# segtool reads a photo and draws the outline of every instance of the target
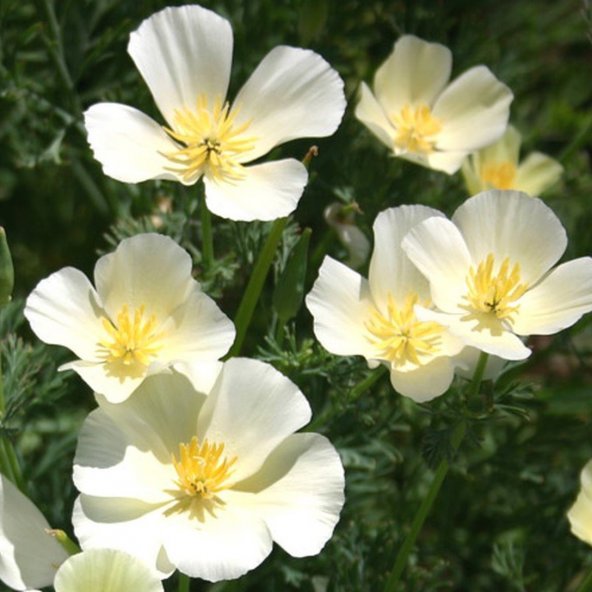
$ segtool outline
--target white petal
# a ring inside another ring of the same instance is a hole
[[[388,119],[383,109],[374,96],[366,84],[362,82],[360,88],[360,96],[359,101],[355,109],[355,116],[368,127],[371,132],[391,150],[393,150],[393,137],[395,132],[394,128]]]
[[[61,563],[69,556],[55,538],[45,531],[50,528],[45,518],[33,503],[24,495],[5,476],[0,474],[0,580],[15,590],[23,590],[48,586],[52,584],[57,569]]]
[[[77,489],[83,493],[104,497],[120,497],[133,498],[148,503],[167,503],[171,496],[164,492],[168,483],[172,485],[177,477],[176,473],[170,462],[170,452],[157,434],[153,432],[141,417],[137,417],[135,426],[119,425],[101,409],[92,412],[85,421],[79,435],[74,465],[73,478]],[[116,414],[116,419],[121,419],[122,413]]]
[[[163,532],[166,519],[159,505],[151,505],[140,501],[127,498],[105,498],[88,496],[83,494],[76,499],[72,519],[75,533],[83,550],[109,548],[124,551],[139,559],[151,569],[159,573],[161,578],[167,577],[175,570],[162,547]]]
[[[311,411],[306,398],[294,384],[270,365],[259,361],[243,358],[234,358],[226,362],[212,391],[207,398],[198,419],[198,432],[201,438],[206,438],[211,442],[224,442],[227,457],[238,457],[230,480],[237,482],[251,475],[260,468],[268,454],[284,439],[310,421]]]
[[[199,285],[191,278],[192,261],[190,255],[173,240],[166,236],[152,233],[138,235],[121,241],[114,252],[100,258],[96,264],[94,273],[96,289],[103,301],[105,309],[114,322],[125,303],[132,309],[145,304],[145,315],[154,314],[160,322],[178,308]]]
[[[592,258],[584,257],[563,264],[554,269],[536,286],[525,294],[518,302],[519,308],[512,326],[513,330],[519,335],[547,335],[556,333],[574,324],[583,314],[592,311]]]
[[[69,267],[61,270],[41,281],[27,299],[24,315],[28,320],[34,333],[44,342],[67,347],[82,359],[97,360],[97,343],[103,336],[104,332],[100,320],[102,313],[100,299],[84,273]]]
[[[563,167],[559,162],[546,155],[539,152],[533,152],[518,167],[515,185],[518,190],[523,191],[532,196],[538,196],[556,183],[560,178],[563,173]]]
[[[473,347],[466,347],[454,358],[455,370],[455,374],[469,380],[473,378],[480,357],[481,351]],[[489,355],[485,368],[483,376],[483,380],[493,380],[497,378],[502,371],[507,361],[497,356]]]
[[[422,221],[431,217],[444,215],[435,209],[419,205],[393,207],[383,211],[377,216],[373,226],[374,236],[374,249],[370,263],[369,272],[369,283],[373,300],[384,313],[386,311],[389,293],[393,296],[396,302],[403,303],[410,292],[416,292],[422,301],[429,297],[429,287],[427,281],[409,259],[401,247],[401,242],[410,229]]]
[[[469,151],[441,151],[436,150],[424,156],[409,154],[400,156],[411,161],[414,156],[425,159],[425,162],[417,162],[429,168],[447,173],[448,174],[453,174],[459,170]]]
[[[178,147],[155,121],[140,111],[129,106],[113,103],[100,103],[92,106],[84,113],[85,125],[94,157],[102,164],[104,174],[125,183],[137,183],[150,179],[182,180],[180,176],[170,170],[171,163],[164,155],[178,151]]]
[[[521,135],[513,126],[509,125],[501,138],[494,143],[480,150],[481,160],[484,164],[489,162],[498,163],[507,162],[516,165],[519,159],[519,153],[521,142]]]
[[[138,559],[124,552],[111,549],[93,549],[70,557],[60,568],[56,575],[54,586],[55,592],[128,592],[132,591],[153,592],[163,592],[164,589],[159,579]]]
[[[505,131],[509,117],[509,106],[513,98],[510,89],[502,83],[484,66],[477,66],[467,71],[452,82],[439,97],[433,108],[433,116],[442,120],[443,128],[438,135],[436,147],[441,150],[458,150],[473,151],[488,145],[498,139]]]
[[[450,386],[454,377],[454,367],[449,356],[443,356],[434,359],[427,364],[421,366],[417,366],[415,370],[404,372],[397,371],[397,369],[393,367],[390,375],[391,383],[397,392],[419,403],[427,402],[445,393]]]
[[[313,51],[278,45],[266,55],[240,91],[232,106],[239,110],[236,123],[251,121],[246,135],[254,137],[255,148],[241,156],[241,162],[249,162],[267,153],[275,146],[296,138],[323,137],[333,134],[341,121],[346,105],[343,89],[343,82],[335,70],[320,56]]]
[[[423,104],[430,107],[449,80],[452,63],[452,56],[449,49],[439,43],[429,43],[412,35],[404,35],[395,44],[393,51],[388,58],[377,71],[374,80],[374,90],[379,103],[390,113],[398,113],[406,104],[413,105]]]
[[[592,478],[592,461],[589,461],[582,470],[581,475],[581,489],[575,502],[568,512],[567,516],[570,522],[572,533],[585,542],[592,545],[592,492],[590,488],[590,482]]]
[[[274,540],[293,556],[298,557],[313,555],[319,553],[332,534],[344,502],[344,471],[338,453],[328,440],[319,434],[303,433],[288,437],[268,458],[261,470],[251,478],[237,485],[232,492],[232,503],[239,504],[264,519]]]
[[[185,514],[173,514],[167,520],[164,535],[166,552],[179,571],[188,575],[213,582],[237,578],[257,566],[268,556],[272,548],[272,539],[264,521],[255,514],[246,512],[235,504],[233,499],[224,495],[224,506],[214,509],[214,515],[206,513],[202,519],[191,518]]]
[[[163,9],[144,21],[137,30],[130,35],[128,51],[147,84],[161,112],[172,127],[176,108],[193,108],[200,93],[211,99],[224,100],[227,92],[232,58],[233,36],[229,22],[211,11],[195,5]]]
[[[368,357],[374,357],[374,349],[367,338],[368,333],[365,324],[373,307],[367,281],[358,274],[341,263],[327,256],[319,269],[319,275],[311,291],[306,297],[306,305],[314,318],[314,332],[316,337],[327,350],[338,355],[362,355]]]
[[[207,208],[212,212],[222,217],[237,221],[272,220],[288,215],[295,210],[308,179],[307,171],[303,164],[293,158],[250,166],[243,168],[244,178],[233,183],[225,182],[218,182],[205,178]]]
[[[208,394],[212,389],[224,364],[218,361],[197,361],[189,359],[187,361],[175,362],[173,365],[174,370],[188,378],[195,389],[200,393]]]
[[[520,265],[521,281],[531,285],[535,282],[555,264],[564,252],[567,244],[567,236],[562,224],[550,208],[540,200],[519,192],[492,190],[480,194],[468,200],[457,209],[452,219],[462,233],[472,257],[474,265],[484,261],[489,253],[493,253],[498,266],[508,256],[512,265],[516,263]]]
[[[429,281],[433,302],[441,309],[447,312],[457,312],[462,302],[462,298],[466,290],[465,280],[471,265],[471,257],[466,245],[458,229],[449,221],[443,218],[436,217],[426,220],[413,228],[403,240],[402,247],[412,261]]]

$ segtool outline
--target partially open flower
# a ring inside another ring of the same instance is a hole
[[[191,377],[198,384],[210,385],[219,369],[216,361],[227,352],[234,339],[235,331],[232,323],[220,310],[212,299],[202,292],[199,283],[191,277],[192,261],[188,253],[168,237],[156,234],[142,234],[122,241],[114,252],[100,258],[95,267],[95,289],[83,273],[73,268],[64,268],[39,283],[27,300],[25,314],[35,334],[47,343],[65,346],[78,356],[79,360],[63,365],[60,369],[74,369],[95,392],[103,394],[112,402],[122,402],[151,374],[175,369]]]
[[[273,540],[295,557],[318,554],[332,533],[344,501],[344,472],[338,454],[326,438],[315,433],[293,433],[309,421],[311,411],[306,399],[294,384],[269,365],[253,360],[234,358],[225,363],[211,392],[200,393],[180,374],[165,374],[149,377],[132,397],[117,406],[98,396],[99,409],[91,413],[82,427],[74,464],[74,481],[80,492],[72,520],[83,549],[114,546],[136,556],[166,577],[176,568],[187,575],[213,581],[236,578],[260,564],[271,551]]]
[[[233,37],[230,23],[209,10],[193,5],[165,9],[148,18],[130,37],[128,51],[147,84],[166,123],[162,126],[138,110],[121,104],[103,103],[92,106],[85,114],[85,123],[95,158],[102,163],[105,174],[124,182],[135,183],[150,179],[168,179],[191,185],[204,178],[207,207],[214,213],[235,220],[270,220],[287,215],[295,209],[307,181],[306,168],[297,160],[289,159],[246,166],[280,144],[296,138],[329,136],[335,131],[341,120],[345,107],[342,79],[316,52],[281,45],[270,51],[239,92],[232,105],[226,99],[232,62]]]
[[[468,154],[497,140],[505,131],[509,117],[509,106],[513,98],[511,91],[484,66],[472,67],[448,85],[452,64],[451,51],[443,45],[426,42],[412,35],[405,35],[396,42],[392,53],[376,72],[372,93],[364,82],[361,86],[360,99],[355,112],[357,118],[397,156],[436,170],[451,174],[457,171]]]
[[[462,168],[463,176],[468,190],[471,195],[490,189],[517,190],[527,193],[532,196],[538,196],[558,181],[563,171],[563,167],[557,161],[546,155],[539,152],[532,152],[519,164],[519,153],[521,141],[521,135],[513,126],[509,126],[503,136],[496,142],[476,152],[465,159]]]
[[[567,516],[571,526],[572,533],[586,543],[592,546],[592,460],[586,464],[582,470],[580,478],[581,482],[581,488],[576,500],[568,512]]]
[[[319,271],[319,276],[305,301],[314,318],[314,333],[326,350],[339,355],[363,355],[373,368],[381,362],[389,368],[392,385],[398,392],[419,402],[429,400],[444,393],[450,385],[454,375],[454,360],[450,357],[459,353],[465,345],[461,341],[451,336],[445,327],[436,322],[419,320],[415,313],[415,305],[422,304],[429,306],[431,301],[428,283],[418,270],[413,266],[401,248],[401,240],[414,225],[433,216],[442,216],[441,212],[422,206],[403,206],[382,211],[374,223],[374,249],[371,260],[368,280],[330,257],[326,257]]]
[[[422,320],[441,323],[468,345],[508,360],[519,360],[529,356],[530,350],[524,345],[520,336],[553,334],[572,325],[584,314],[592,310],[592,258],[584,257],[564,263],[552,269],[567,247],[566,233],[558,218],[542,201],[519,192],[491,190],[471,198],[458,208],[451,221],[438,217],[428,219],[413,228],[403,240],[403,249],[429,282],[433,301],[439,311],[416,308],[418,315]]]

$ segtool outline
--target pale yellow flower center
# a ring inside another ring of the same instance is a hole
[[[512,315],[519,310],[519,305],[515,304],[527,290],[527,285],[521,282],[520,264],[516,263],[512,266],[507,256],[495,272],[495,256],[491,252],[477,267],[471,267],[466,282],[468,293],[464,298],[468,301],[470,308],[475,311],[494,314],[498,319],[512,321]]]
[[[414,107],[408,104],[403,107],[399,113],[391,115],[391,120],[395,127],[397,134],[394,139],[394,144],[399,148],[411,153],[429,154],[433,151],[435,143],[434,136],[440,132],[442,128],[442,124],[440,120],[432,115],[430,108],[424,104]]]
[[[176,483],[182,492],[188,497],[206,500],[213,500],[218,492],[226,488],[225,483],[232,474],[232,468],[238,457],[229,458],[224,454],[225,443],[209,443],[207,439],[201,444],[195,435],[188,444],[183,443],[179,444],[179,461],[173,454],[172,461],[178,476]]]
[[[146,316],[144,304],[137,308],[131,313],[127,304],[124,304],[117,316],[115,323],[105,318],[101,319],[103,326],[109,336],[98,343],[105,351],[107,363],[119,362],[127,366],[134,364],[149,365],[162,346],[163,333],[157,331],[158,322],[155,315]]]
[[[516,167],[512,162],[504,161],[503,162],[489,163],[483,165],[481,169],[481,179],[484,184],[492,188],[504,190],[513,188],[515,183],[517,171]]]
[[[399,307],[389,292],[387,303],[387,311],[385,316],[377,310],[373,311],[370,319],[365,325],[371,335],[368,340],[379,349],[378,357],[401,366],[410,362],[419,366],[423,363],[422,357],[434,355],[439,350],[441,343],[442,326],[435,322],[429,321],[418,321],[413,308],[419,301],[418,294],[412,293],[407,296],[403,305]]]
[[[240,154],[252,149],[255,138],[243,135],[250,126],[251,121],[236,125],[237,109],[230,110],[230,105],[217,98],[212,106],[205,95],[199,95],[194,109],[180,109],[175,111],[174,130],[164,127],[168,135],[181,145],[179,150],[164,154],[173,164],[168,170],[181,174],[184,181],[190,182],[204,175],[216,181],[234,182],[244,177],[243,166],[236,160]]]

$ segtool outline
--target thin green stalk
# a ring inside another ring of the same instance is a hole
[[[348,405],[354,402],[362,395],[366,392],[386,373],[387,369],[386,367],[381,365],[381,366],[371,372],[362,380],[352,388],[347,398],[347,403]],[[320,414],[308,425],[307,430],[312,431],[318,428],[318,426],[326,423],[336,412],[334,406],[332,406],[324,412]]]
[[[235,342],[226,357],[237,356],[240,352],[251,320],[262,289],[277,248],[279,242],[288,219],[288,217],[276,219],[257,260],[251,276],[235,317],[236,337]]]
[[[592,592],[592,567],[591,567],[577,588],[576,592]]]
[[[206,205],[204,196],[202,195],[200,207],[200,211],[202,242],[202,248],[203,266],[206,271],[210,270],[212,266],[214,258],[213,241],[211,214]]]
[[[384,592],[395,592],[408,561],[408,557],[415,544],[416,540],[433,505],[450,468],[449,458],[443,458],[437,468],[430,488],[413,519],[410,530],[397,554],[394,565],[385,585]],[[470,396],[478,393],[489,355],[482,352],[476,367],[468,392]],[[466,425],[463,420],[455,427],[451,439],[451,447],[453,452],[457,451],[464,437],[466,430]]]
[[[178,573],[178,589],[177,587],[178,592],[189,592],[190,588],[190,579],[187,575],[180,573]]]

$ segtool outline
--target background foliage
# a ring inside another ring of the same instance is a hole
[[[454,393],[422,407],[393,393],[386,376],[354,403],[347,399],[353,386],[367,375],[365,362],[329,355],[314,340],[310,315],[302,306],[295,319],[280,327],[272,310],[273,276],[265,287],[243,353],[270,361],[299,385],[322,420],[314,428],[328,435],[342,453],[347,475],[347,502],[335,535],[319,557],[297,561],[278,548],[261,567],[237,582],[211,586],[194,580],[192,590],[298,590],[311,591],[379,590],[431,478],[431,467],[448,451],[449,432],[460,414],[470,419],[470,429],[412,557],[403,589],[411,592],[444,590],[553,592],[574,589],[592,561],[590,549],[570,534],[565,513],[578,491],[578,472],[592,454],[591,317],[557,337],[531,340],[535,353],[527,364],[507,370],[494,391],[488,387],[473,401]],[[151,229],[170,235],[193,254],[196,276],[229,316],[233,317],[253,263],[270,225],[214,220],[216,264],[205,277],[201,270],[197,189],[164,182],[126,185],[104,177],[86,142],[81,115],[95,101],[117,101],[135,106],[160,119],[148,91],[125,51],[129,33],[146,17],[168,4],[161,0],[2,0],[0,7],[0,222],[7,230],[17,275],[14,303],[0,317],[2,363],[9,406],[0,428],[16,442],[32,497],[53,525],[71,532],[69,517],[75,493],[69,479],[77,431],[93,402],[86,386],[75,375],[55,373],[58,365],[72,358],[68,351],[38,343],[22,319],[22,301],[39,280],[67,264],[91,273],[98,254],[111,250],[120,238]],[[409,33],[448,45],[454,54],[453,75],[483,62],[515,92],[511,121],[524,133],[525,150],[538,149],[560,159],[566,170],[562,183],[545,197],[569,231],[568,258],[592,253],[591,171],[592,79],[590,75],[592,5],[568,0],[549,3],[501,0],[367,0],[223,0],[202,3],[230,19],[236,35],[231,97],[267,51],[279,43],[308,47],[322,54],[344,77],[349,105],[343,124],[334,137],[317,142],[321,154],[312,163],[310,183],[287,231],[276,262],[276,278],[303,228],[312,228],[306,291],[310,289],[325,253],[345,261],[347,254],[323,219],[323,209],[334,200],[359,203],[358,225],[371,238],[371,225],[379,210],[405,203],[427,203],[450,214],[467,196],[459,175],[449,177],[392,158],[352,115],[358,82],[370,80],[400,34]],[[278,154],[303,157],[311,143],[299,140],[277,150]]]

